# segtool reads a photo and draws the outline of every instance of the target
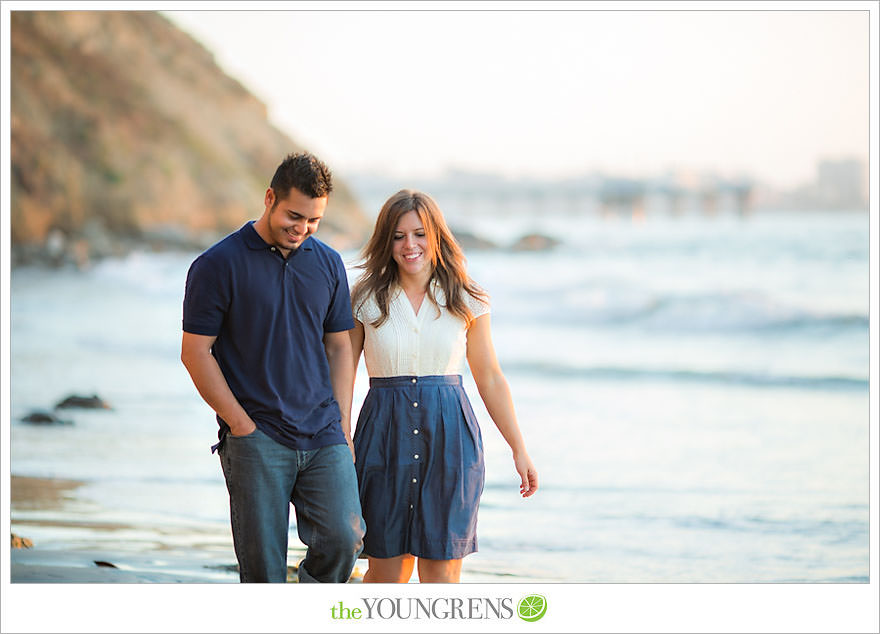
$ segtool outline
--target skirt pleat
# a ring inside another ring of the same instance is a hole
[[[482,441],[479,426],[459,375],[371,378],[369,391],[361,408],[353,438],[362,510],[367,527],[363,555],[382,558],[409,554],[430,559],[458,559],[477,550],[476,528],[478,507],[485,477]]]

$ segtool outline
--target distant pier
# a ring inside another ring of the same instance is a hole
[[[484,178],[470,174],[412,185],[430,193],[450,216],[464,216],[476,213],[519,215],[531,213],[546,214],[575,214],[594,213],[604,217],[630,218],[636,222],[655,214],[673,215],[698,214],[713,216],[722,213],[733,213],[744,217],[753,212],[756,187],[749,181],[718,181],[686,185],[660,180],[646,180],[615,178],[574,179],[554,182],[517,180],[504,180],[490,177]]]

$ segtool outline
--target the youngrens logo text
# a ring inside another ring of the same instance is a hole
[[[548,609],[546,599],[540,595],[528,595],[516,603],[511,597],[472,597],[468,598],[448,597],[430,598],[408,597],[403,598],[379,597],[362,597],[359,604],[355,603],[346,605],[343,601],[333,604],[330,611],[332,620],[387,620],[391,619],[412,620],[484,620],[488,619],[509,620],[516,616],[525,621],[533,622],[542,618]]]
[[[347,605],[340,601],[331,607],[331,618],[338,620],[387,620],[391,619],[436,620],[452,620],[511,619],[516,612],[514,601],[510,597],[494,598],[477,597],[466,598],[450,597],[428,598],[407,597],[403,598],[392,598],[388,597],[374,598],[361,597],[361,605]]]

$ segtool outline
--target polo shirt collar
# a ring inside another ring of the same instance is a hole
[[[250,249],[257,250],[266,250],[272,247],[262,239],[254,227],[255,220],[250,220],[239,231],[239,233],[245,243]],[[309,236],[300,246],[298,249],[293,250],[293,254],[301,250],[312,251],[312,236]]]

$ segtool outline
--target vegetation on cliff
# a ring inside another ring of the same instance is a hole
[[[274,170],[285,154],[302,148],[269,123],[265,106],[217,66],[210,52],[158,13],[130,11],[14,11],[11,15],[11,222],[14,263],[53,252],[78,259],[123,252],[135,244],[203,247],[262,212],[262,197]],[[349,191],[338,178],[320,237],[341,247],[361,241],[370,224]]]

